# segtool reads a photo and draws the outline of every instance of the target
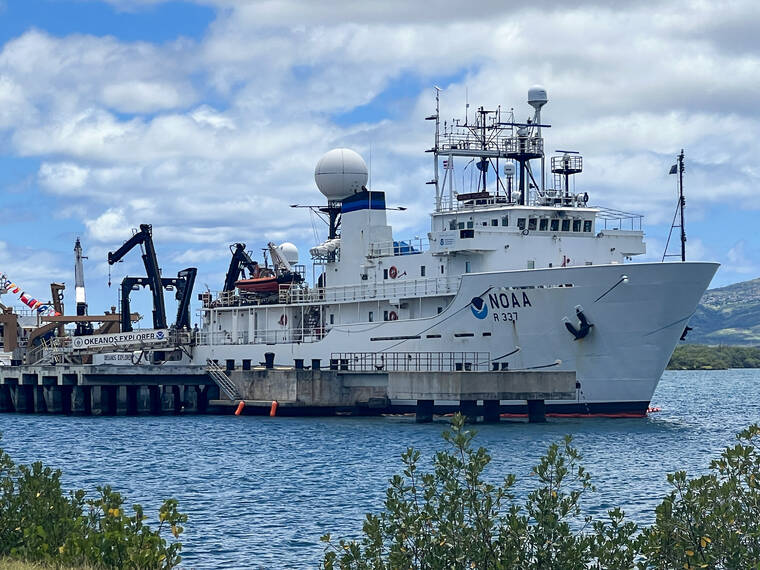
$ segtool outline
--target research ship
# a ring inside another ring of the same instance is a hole
[[[312,364],[362,372],[404,370],[559,370],[577,373],[574,399],[546,402],[547,415],[632,417],[645,415],[659,380],[680,337],[719,265],[711,262],[633,262],[646,251],[641,216],[592,205],[588,192],[576,192],[575,177],[583,171],[582,155],[567,149],[546,157],[541,112],[548,99],[543,87],[532,87],[527,97],[533,112],[525,122],[516,121],[514,111],[479,108],[463,120],[441,121],[437,88],[435,113],[427,118],[435,128],[432,156],[434,204],[428,236],[405,239],[395,235],[387,220],[388,203],[384,191],[368,188],[368,171],[363,158],[350,149],[329,150],[316,165],[315,179],[324,201],[312,208],[327,224],[327,239],[310,250],[311,271],[299,264],[298,251],[291,243],[269,244],[265,272],[240,243],[235,245],[223,292],[201,294],[201,320],[192,354],[193,363],[236,361]],[[524,413],[525,402],[502,401],[503,413]],[[404,401],[390,403],[403,409]]]

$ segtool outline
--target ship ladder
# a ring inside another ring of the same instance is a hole
[[[209,375],[214,381],[223,393],[231,400],[243,400],[235,385],[223,369],[211,359],[207,359],[207,367],[206,369]]]

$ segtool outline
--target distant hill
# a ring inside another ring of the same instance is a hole
[[[688,325],[694,328],[688,335],[687,342],[696,344],[725,345],[760,345],[760,278],[706,291],[696,311]]]

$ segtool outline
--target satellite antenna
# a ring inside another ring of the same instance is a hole
[[[537,136],[541,138],[541,108],[548,102],[548,98],[546,90],[543,86],[535,85],[528,90],[528,103],[535,109],[534,122],[537,126]],[[541,161],[541,192],[545,194],[545,158],[542,154]]]

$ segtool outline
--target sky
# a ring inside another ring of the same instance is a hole
[[[548,89],[549,102],[543,111],[548,149],[576,149],[584,155],[584,170],[575,187],[590,194],[592,204],[643,214],[649,260],[661,259],[676,204],[676,177],[667,175],[681,147],[686,152],[687,258],[721,262],[712,287],[760,277],[760,183],[760,4],[756,0],[624,2],[620,1],[514,2],[483,0],[475,7],[457,0],[441,0],[423,4],[406,1],[212,0],[0,0],[0,270],[37,298],[48,299],[50,281],[65,281],[67,314],[74,309],[73,244],[81,236],[90,313],[102,312],[118,302],[118,285],[124,275],[144,275],[137,250],[109,272],[106,253],[119,247],[141,223],[152,224],[160,264],[166,277],[190,265],[199,268],[196,290],[221,290],[233,242],[244,242],[256,253],[269,242],[294,241],[307,263],[308,249],[325,238],[326,228],[305,209],[291,209],[290,204],[319,204],[323,200],[312,179],[315,162],[332,147],[351,147],[371,163],[371,187],[387,192],[388,202],[408,209],[388,212],[396,239],[426,234],[433,200],[431,158],[424,151],[432,146],[433,84],[441,87],[441,118],[462,117],[465,105],[514,108],[518,120],[528,118],[527,89],[537,83]],[[149,328],[149,292],[132,295]]]

